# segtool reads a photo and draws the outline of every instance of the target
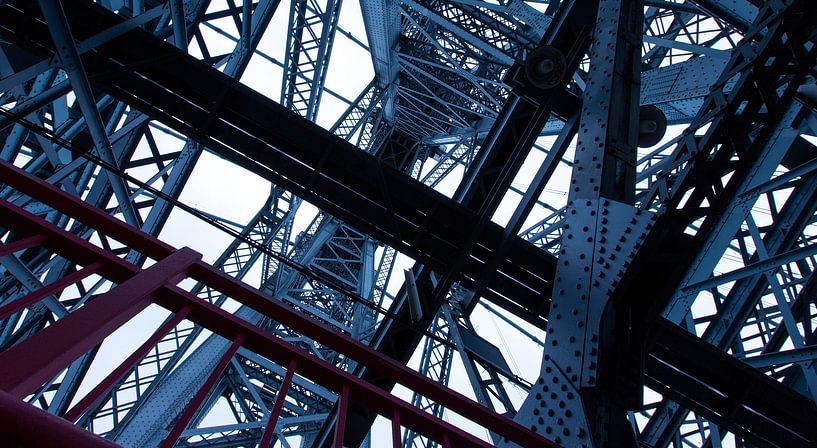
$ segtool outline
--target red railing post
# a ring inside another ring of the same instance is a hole
[[[395,408],[392,413],[391,424],[392,428],[392,432],[393,448],[402,448],[402,444],[400,422],[400,415],[399,410]]]
[[[293,358],[289,363],[284,377],[281,384],[276,400],[272,408],[259,445],[260,448],[265,448],[269,447],[275,428],[281,412],[297,366],[297,360]]]
[[[344,382],[338,399],[338,406],[334,438],[333,448],[343,448],[343,444],[345,433],[346,416],[348,407],[349,395],[349,387],[348,383]]]
[[[451,442],[448,433],[443,433],[441,443],[442,448],[452,448]]]

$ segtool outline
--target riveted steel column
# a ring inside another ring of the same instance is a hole
[[[613,288],[650,224],[652,216],[633,207],[635,188],[635,165],[638,124],[641,42],[643,22],[643,3],[637,0],[602,0],[599,4],[597,19],[590,55],[590,71],[582,105],[576,154],[548,324],[548,333],[540,376],[517,416],[517,421],[565,446],[576,447],[635,446],[634,435],[625,419],[624,408],[616,395],[615,382],[604,377],[604,355],[615,342],[610,324],[613,314],[608,304]]]

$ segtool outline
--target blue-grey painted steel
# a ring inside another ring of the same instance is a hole
[[[797,363],[813,363],[817,358],[817,346],[811,345],[794,349],[744,358],[743,361],[755,368],[770,368],[774,366],[779,366]]]
[[[517,421],[565,446],[578,447],[626,446],[635,441],[633,435],[628,436],[623,413],[610,397],[607,384],[600,383],[601,353],[614,343],[606,322],[611,319],[608,304],[612,292],[656,217],[634,207],[636,143],[638,135],[638,65],[640,61],[640,42],[630,36],[642,34],[643,10],[638,2],[603,0],[598,3],[598,12],[590,55],[590,70],[579,122],[577,147],[553,289],[546,344],[539,378],[516,417]]]
[[[679,323],[689,310],[694,293],[722,283],[717,280],[708,280],[720,259],[720,255],[724,253],[753,207],[757,199],[757,195],[746,195],[745,193],[753,190],[755,186],[770,179],[778,168],[784,156],[797,137],[797,131],[792,127],[793,121],[801,112],[801,108],[797,106],[788,111],[758,158],[757,163],[742,184],[739,192],[741,199],[730,204],[704,248],[688,271],[680,290],[669,304],[664,314],[667,318]],[[737,273],[724,278],[724,282],[742,278]],[[748,268],[742,272],[750,271],[747,276],[764,271]]]
[[[310,120],[315,121],[329,65],[332,47],[337,29],[342,0],[327,0],[325,4],[314,0],[293,0],[290,5],[289,26],[287,38],[281,98],[282,104]]]
[[[393,135],[406,135],[421,142],[410,156],[410,174],[433,187],[460,166],[470,166],[508,95],[501,74],[535,45],[567,2],[551,2],[547,6],[513,0],[497,3],[473,0],[360,1],[376,78],[351,105],[332,130],[373,154]],[[687,267],[690,275],[667,312],[684,326],[707,324],[701,338],[763,369],[796,362],[788,377],[794,388],[815,392],[808,297],[813,276],[815,240],[808,229],[816,203],[809,191],[817,188],[809,150],[792,156],[798,139],[817,118],[799,105],[798,126],[781,127],[756,168],[696,263]],[[115,0],[101,3],[135,16],[123,25],[84,42],[75,42],[59,25],[58,15],[48,20],[56,39],[69,45],[58,61],[21,59],[0,44],[0,100],[34,123],[52,128],[67,141],[90,134],[102,157],[127,171],[151,167],[147,178],[172,198],[177,198],[204,148],[189,140],[177,154],[156,146],[147,118],[107,96],[94,98],[81,72],[58,69],[131,27],[156,22],[156,34],[185,49],[192,40],[207,54],[207,36],[199,30],[199,22],[233,17],[238,31],[216,28],[237,45],[231,55],[209,55],[224,72],[239,78],[253,55],[277,62],[255,50],[278,3],[273,1],[245,2],[220,10],[203,1],[144,2],[140,0]],[[682,3],[647,1],[641,75],[641,104],[656,104],[674,125],[691,121],[722,72],[731,48],[758,15],[757,2],[746,0],[698,0]],[[95,176],[94,167],[40,136],[4,119],[2,158],[15,161],[99,207],[107,206],[112,194],[125,211],[126,219],[157,235],[172,210],[172,202],[129,187],[113,176]],[[375,275],[373,242],[323,214],[314,231],[329,233],[312,268],[380,304],[391,299],[386,290],[396,253],[386,247]],[[324,81],[332,41],[324,31],[336,29],[338,2],[333,7],[294,1],[292,27],[290,59],[283,64],[294,82],[282,85],[283,92],[303,91],[305,116],[315,118]],[[270,377],[264,384],[273,390],[280,379],[280,366],[261,367],[247,355],[237,357],[218,389],[247,420],[234,426],[188,429],[184,437],[205,437],[200,446],[241,446],[256,437],[271,398],[247,379]],[[590,205],[539,204],[545,211],[522,235],[555,254],[564,249],[563,260],[579,267],[581,253],[598,255],[602,244],[582,245],[565,237],[583,231],[574,222],[590,222],[606,210],[638,221],[628,235],[637,241],[642,219],[616,201],[605,206],[593,197]],[[336,291],[300,287],[289,288],[283,299],[320,318],[338,321],[337,327],[368,341],[382,318],[361,306],[335,300]],[[693,416],[666,400],[652,413],[640,440],[647,445],[710,443],[715,447],[726,434],[699,416]],[[41,254],[31,262],[24,256],[2,258],[1,297],[13,299],[38,283],[49,283],[68,267]],[[673,142],[638,159],[636,200],[674,194],[665,178],[682,172],[689,158],[669,158]],[[36,330],[39,318],[67,313],[60,296],[52,298],[1,324],[0,343],[12,343]],[[55,396],[39,392],[56,414],[65,409],[94,356],[87,356],[71,366],[63,380],[54,382]],[[284,445],[286,428],[312,424],[301,436],[317,430],[327,413],[300,414],[293,408],[276,434]],[[239,276],[262,256],[237,240],[226,253]],[[310,74],[288,63],[294,53],[306,54],[304,32],[312,31],[320,42]],[[269,291],[280,291],[286,282],[278,259],[265,254],[262,271]],[[273,253],[285,252],[290,237],[285,231],[269,242],[257,220],[247,238],[264,242]],[[688,313],[699,290],[712,295],[718,306],[712,315],[694,318]],[[592,344],[580,338],[584,361],[554,360],[582,371],[578,383],[588,386]],[[593,64],[574,73],[570,89],[577,93],[594,89]],[[11,199],[63,226],[69,221],[20,196]],[[548,343],[570,341],[557,318],[566,314],[553,310]],[[139,402],[114,404],[100,413],[126,411],[127,405],[161,411],[137,391]],[[710,278],[719,263],[731,262],[730,257],[743,258],[730,272]],[[587,325],[599,317],[601,306],[594,303],[584,318],[570,317]],[[564,135],[562,121],[551,120],[541,135]],[[727,100],[737,77],[715,86]],[[142,141],[155,153],[140,159],[133,150]],[[343,260],[336,253],[347,244],[357,248],[354,256]],[[189,328],[178,328],[177,340],[193,339]],[[323,26],[309,21],[308,8],[322,16]],[[58,2],[41,0],[50,14],[57,11]],[[625,231],[613,225],[605,234],[608,239]],[[586,173],[575,178],[584,188],[591,186]],[[355,276],[344,275],[351,262],[360,271]],[[203,368],[217,351],[200,357]],[[643,205],[660,213],[661,202]],[[772,211],[758,215],[762,200]],[[92,235],[75,225],[72,229],[87,238]],[[72,105],[66,96],[72,90],[78,101]],[[734,284],[715,288],[721,282],[737,279]],[[534,407],[526,403],[520,419]],[[621,266],[611,263],[610,272],[619,272]],[[324,396],[326,410],[333,397]],[[168,375],[158,382],[175,382]],[[139,262],[139,253],[127,256]],[[433,352],[427,346],[423,360]]]
[[[375,73],[375,78],[379,88],[383,89],[384,93],[383,107],[385,114],[385,119],[389,122],[393,122],[395,114],[394,104],[395,96],[395,87],[392,83],[396,79],[399,68],[396,55],[398,47],[398,38],[401,28],[398,7],[394,2],[383,0],[361,0],[360,5]]]
[[[736,347],[737,334],[745,325],[750,325],[748,313],[758,305],[768,288],[764,284],[777,282],[765,275],[757,275],[772,269],[777,270],[785,260],[803,260],[803,255],[792,257],[780,252],[791,246],[786,240],[795,241],[811,218],[817,205],[812,197],[813,190],[817,185],[817,178],[809,175],[801,186],[787,198],[786,206],[776,218],[773,226],[762,243],[767,253],[779,259],[779,264],[767,259],[739,269],[734,274],[750,271],[756,271],[731,287],[716,315],[702,335],[703,340],[720,347],[743,350],[739,343]],[[688,278],[698,277],[701,283],[708,282],[713,269],[721,260],[747,221],[751,221],[751,211],[762,194],[775,192],[773,187],[784,188],[787,182],[777,182],[768,180],[778,171],[780,162],[791,148],[799,133],[795,125],[802,117],[800,105],[795,104],[790,108],[766,145],[752,176],[747,178],[739,195],[740,200],[730,205],[730,210],[719,223],[720,228],[711,236],[709,243],[688,272]],[[677,431],[687,412],[675,403],[664,400],[640,436],[643,441],[656,444],[663,443],[670,433]],[[687,316],[695,295],[682,289],[668,305],[664,315],[679,320]],[[789,250],[798,254],[810,254],[808,247]],[[795,170],[791,171],[801,176],[810,174],[810,169]],[[787,174],[777,177],[791,181],[792,177]],[[743,256],[750,260],[752,255],[747,253]],[[787,309],[788,305],[781,308],[778,302],[777,309]],[[793,317],[788,317],[789,328]],[[768,269],[757,271],[759,266]],[[700,273],[709,269],[707,274]]]

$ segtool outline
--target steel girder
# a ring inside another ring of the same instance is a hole
[[[707,3],[705,2],[699,2],[702,3]]]

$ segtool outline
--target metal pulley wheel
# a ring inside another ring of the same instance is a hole
[[[556,87],[564,78],[566,71],[566,61],[564,56],[559,50],[554,47],[548,46],[542,46],[535,49],[528,54],[524,64],[525,74],[527,78],[533,86],[542,89],[550,89]]]
[[[644,148],[650,147],[656,145],[665,135],[667,128],[667,118],[661,109],[653,105],[645,105],[640,107],[639,114],[639,127],[638,146]]]

